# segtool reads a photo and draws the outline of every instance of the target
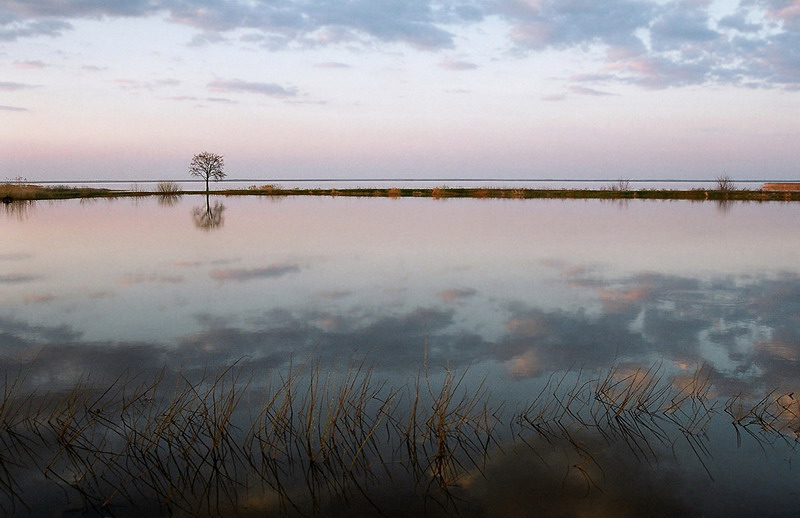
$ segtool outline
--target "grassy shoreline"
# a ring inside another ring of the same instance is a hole
[[[800,191],[725,189],[702,189],[682,190],[660,189],[543,189],[521,188],[453,188],[445,187],[423,188],[348,188],[342,189],[320,188],[299,188],[285,189],[270,185],[240,189],[229,189],[210,191],[211,196],[270,196],[275,197],[298,196],[335,196],[403,198],[411,197],[440,199],[459,198],[494,199],[603,199],[616,200],[639,199],[709,201],[800,201]],[[206,190],[175,190],[167,192],[160,191],[124,190],[61,186],[46,187],[33,184],[22,184],[6,183],[0,185],[0,199],[5,203],[20,201],[93,198],[105,198],[161,196],[206,195]]]

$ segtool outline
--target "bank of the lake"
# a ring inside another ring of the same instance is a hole
[[[211,194],[225,196],[332,196],[404,198],[408,197],[442,199],[454,198],[501,199],[647,199],[664,200],[717,201],[800,201],[800,190],[786,188],[795,184],[784,184],[782,189],[693,189],[689,190],[604,188],[598,189],[556,189],[465,187],[402,188],[398,187],[382,188],[283,188],[272,185],[252,186],[245,189],[233,189],[215,190]],[[175,188],[168,191],[158,190],[119,190],[103,188],[60,186],[42,186],[34,184],[5,183],[0,185],[0,198],[4,202],[57,199],[101,198],[124,197],[201,195],[210,194],[204,190],[183,190],[171,183]]]

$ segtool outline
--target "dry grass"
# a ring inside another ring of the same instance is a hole
[[[18,184],[9,182],[0,184],[0,198],[23,199],[30,199],[42,193],[45,189],[44,187],[28,184]]]
[[[763,190],[768,191],[781,191],[796,192],[800,191],[800,183],[765,183],[762,188]]]
[[[71,187],[63,185],[45,186],[24,183],[6,182],[0,184],[0,201],[7,204],[13,202],[37,200],[44,199],[91,198],[110,197],[116,196],[121,193],[113,191],[105,189],[100,189],[84,187],[82,188]]]

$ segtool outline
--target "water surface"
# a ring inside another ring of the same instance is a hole
[[[797,204],[571,200],[481,200],[187,197],[10,204],[0,216],[4,245],[0,260],[0,351],[6,375],[24,377],[22,393],[65,394],[80,384],[92,388],[160,374],[173,382],[178,375],[201,384],[233,363],[248,381],[253,397],[242,403],[242,422],[268,380],[286,380],[298,365],[333,388],[362,362],[379,399],[397,387],[403,394],[393,411],[407,419],[412,394],[423,392],[428,413],[451,382],[461,397],[476,398],[484,410],[458,410],[491,423],[491,428],[448,429],[454,445],[465,435],[483,433],[484,447],[450,452],[467,456],[445,474],[433,447],[417,470],[428,482],[420,484],[408,458],[383,452],[408,470],[364,468],[371,483],[348,481],[347,491],[333,483],[318,500],[306,470],[287,476],[288,485],[304,483],[292,499],[300,508],[267,506],[247,473],[214,501],[200,491],[208,515],[218,506],[275,512],[406,512],[527,515],[533,508],[550,515],[599,508],[612,515],[745,516],[757,510],[761,515],[790,516],[796,512],[800,377],[800,208]],[[44,469],[20,469],[31,481],[5,490],[6,508],[25,515],[27,506],[125,513],[148,505],[164,513],[174,510],[154,488],[103,505],[99,481],[92,488]],[[80,472],[73,461],[44,447],[36,463]],[[411,476],[406,492],[391,493],[379,480],[387,472],[397,480]],[[404,439],[393,436],[387,419],[384,443]],[[123,439],[103,436],[113,446]]]

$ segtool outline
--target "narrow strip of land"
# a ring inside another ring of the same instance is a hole
[[[638,199],[707,201],[800,201],[800,190],[782,189],[702,189],[682,190],[660,189],[541,189],[519,188],[452,188],[446,187],[424,188],[298,188],[286,189],[271,185],[254,186],[244,189],[226,189],[207,192],[203,190],[181,190],[175,183],[171,189],[163,189],[160,183],[153,191],[103,189],[86,187],[50,186],[8,183],[0,185],[0,198],[5,203],[28,200],[44,200],[90,198],[110,198],[156,196],[174,197],[188,195],[241,196],[270,196],[274,197],[305,196],[379,197],[398,198],[414,197],[439,199],[460,198],[493,199],[606,199],[615,200]]]

